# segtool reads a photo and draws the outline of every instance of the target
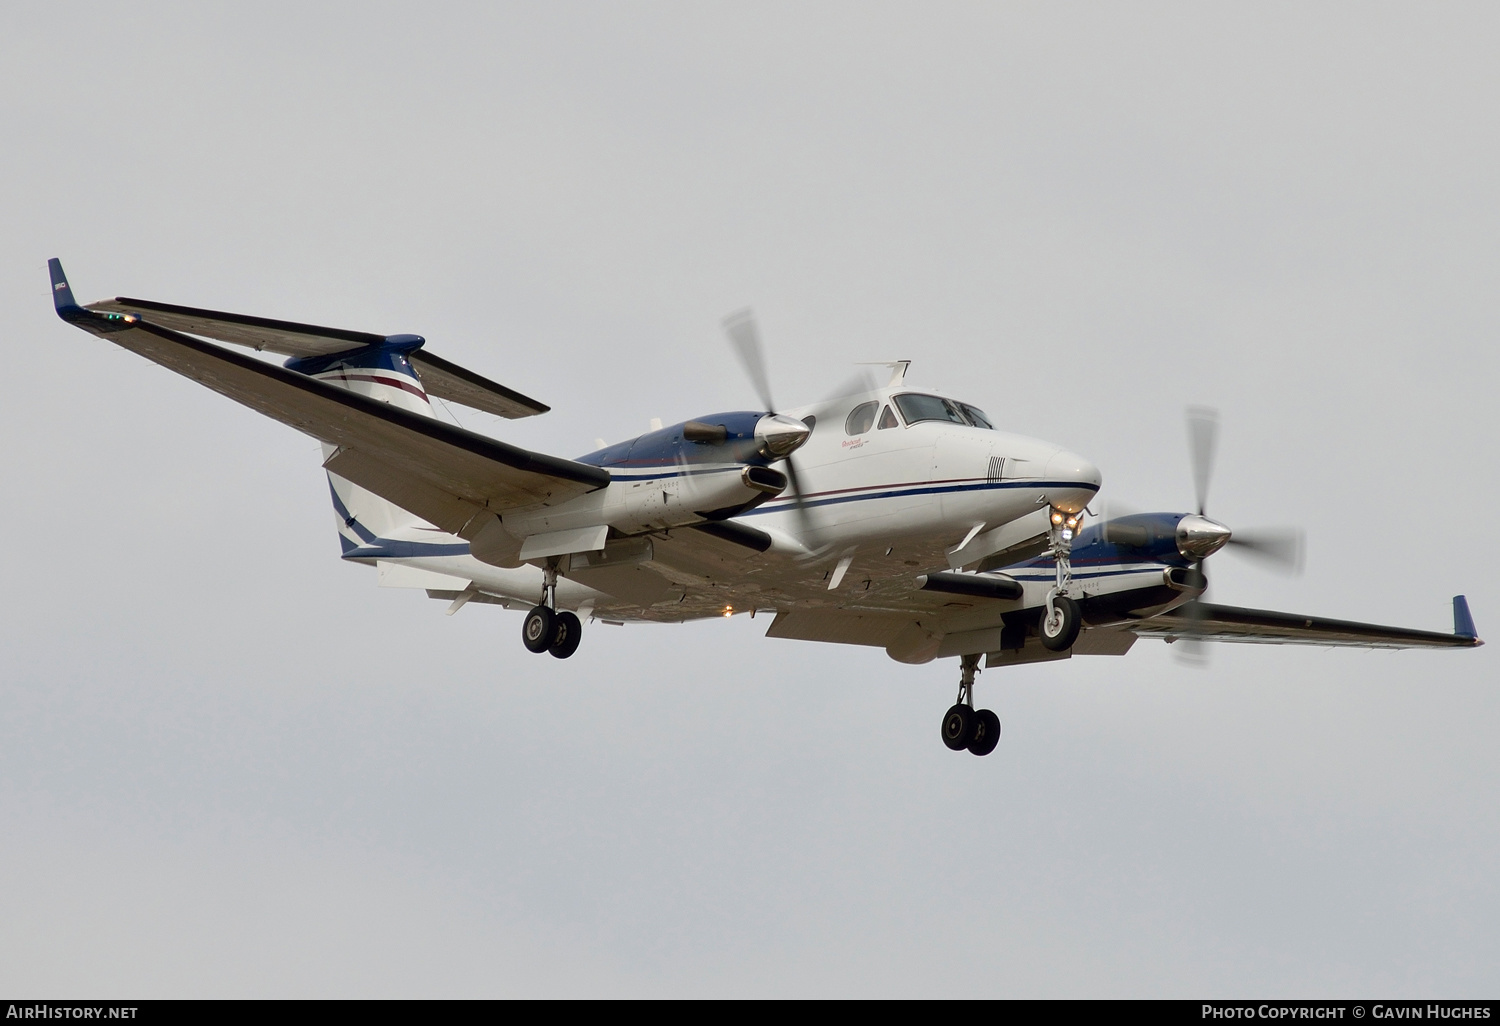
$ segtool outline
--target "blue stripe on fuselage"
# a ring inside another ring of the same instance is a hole
[[[471,548],[467,542],[459,543],[415,542],[380,538],[351,515],[330,481],[330,488],[336,513],[350,530],[359,538],[359,545],[339,531],[343,559],[356,559],[402,558],[463,555],[469,554]]]
[[[451,556],[471,554],[469,543],[451,544],[403,541],[379,538],[374,543],[349,548],[344,551],[342,558],[355,560]]]
[[[885,486],[888,490],[870,493],[818,499],[809,497],[803,504],[804,508],[884,498],[990,490],[1013,489],[1079,488],[1097,491],[1099,487],[1087,482],[1047,481],[1013,481],[940,486],[928,484]],[[777,499],[775,505],[767,504],[757,509],[746,512],[745,516],[785,511],[796,506],[796,501],[792,499]]]
[[[343,522],[362,542],[367,544],[376,540],[376,536],[357,520],[349,511],[339,496],[330,478],[329,485],[336,513]]]
[[[1157,572],[1167,568],[1162,564],[1152,563],[1143,563],[1138,566],[1125,569],[1112,570],[1080,571],[1075,568],[1071,576],[1076,579],[1095,578]],[[1025,573],[1014,571],[997,571],[1017,581],[1040,582],[1050,582],[1055,580],[1055,572],[1040,572],[1040,568],[1030,568],[1039,572]]]

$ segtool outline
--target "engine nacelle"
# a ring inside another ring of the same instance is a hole
[[[782,492],[787,486],[787,476],[773,468],[754,465],[722,465],[715,467],[695,467],[685,473],[670,475],[616,476],[608,487],[573,499],[560,505],[532,512],[505,515],[502,520],[507,531],[519,538],[582,528],[603,524],[627,535],[678,527],[725,517]]]

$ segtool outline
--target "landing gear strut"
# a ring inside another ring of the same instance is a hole
[[[544,590],[542,603],[530,610],[523,622],[522,634],[525,647],[533,653],[550,652],[555,658],[566,659],[576,651],[581,640],[581,622],[573,612],[556,610],[557,562],[554,558],[544,568]]]
[[[1001,728],[998,716],[989,709],[974,710],[972,694],[974,678],[977,673],[980,655],[963,655],[961,665],[961,679],[957,702],[945,714],[942,725],[942,736],[945,746],[955,751],[966,749],[977,756],[984,756],[993,751],[999,741]]]
[[[1081,514],[1070,514],[1054,509],[1051,515],[1052,526],[1049,533],[1050,551],[1056,565],[1056,584],[1047,594],[1041,622],[1041,639],[1044,647],[1052,651],[1065,651],[1074,644],[1081,626],[1081,611],[1079,605],[1069,594],[1072,582],[1071,571],[1071,547],[1074,534],[1081,520]]]

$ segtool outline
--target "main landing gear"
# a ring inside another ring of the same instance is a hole
[[[989,709],[977,710],[973,708],[972,691],[980,655],[963,655],[961,680],[957,702],[945,714],[942,725],[942,740],[949,749],[956,751],[966,749],[978,757],[990,754],[999,742],[1001,726],[998,716]]]
[[[581,622],[575,614],[568,610],[556,611],[556,592],[557,570],[555,561],[549,563],[544,570],[544,591],[543,602],[528,612],[522,627],[523,644],[532,653],[550,652],[555,658],[566,659],[576,651],[581,640]]]

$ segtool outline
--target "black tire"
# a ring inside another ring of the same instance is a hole
[[[1043,607],[1040,627],[1041,639],[1044,647],[1052,651],[1065,651],[1073,645],[1081,627],[1081,612],[1077,602],[1065,596],[1059,596],[1054,601],[1054,605],[1060,615],[1056,622],[1050,622],[1045,607]]]
[[[555,636],[553,643],[548,650],[550,654],[559,659],[566,659],[576,651],[580,644],[582,626],[578,617],[570,611],[564,611],[556,614]]]
[[[997,714],[990,710],[984,709],[976,712],[977,727],[974,737],[967,747],[970,752],[978,757],[990,754],[998,744],[1001,732],[1001,725]]]
[[[950,750],[957,751],[964,750],[973,740],[978,723],[975,711],[969,706],[956,704],[947,711],[942,722],[942,738],[944,743]]]
[[[523,624],[523,643],[528,650],[534,653],[542,653],[550,648],[556,636],[557,615],[550,609],[539,605],[528,612]]]

